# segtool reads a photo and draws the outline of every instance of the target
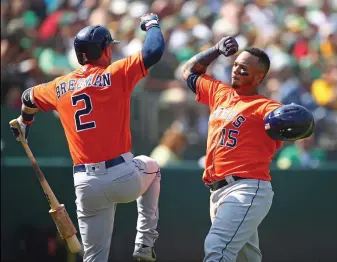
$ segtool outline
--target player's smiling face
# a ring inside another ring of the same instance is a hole
[[[259,63],[259,58],[253,55],[248,52],[244,51],[237,58],[234,63],[232,70],[232,87],[236,89],[238,94],[249,95],[256,93],[257,87],[263,78],[264,74]]]

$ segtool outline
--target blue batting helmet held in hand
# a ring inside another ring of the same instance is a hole
[[[266,131],[269,136],[270,137],[275,140],[286,140],[293,141],[311,136],[313,133],[315,124],[313,115],[304,107],[293,103],[281,106],[268,114],[264,121]]]
[[[96,26],[88,26],[80,30],[77,34],[74,41],[74,46],[78,62],[82,65],[100,58],[105,48],[111,44],[116,44],[120,41],[113,40],[109,30],[103,26],[98,25]]]

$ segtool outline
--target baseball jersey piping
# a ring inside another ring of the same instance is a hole
[[[226,245],[223,249],[222,251],[222,255],[219,261],[220,262],[221,262],[223,258],[223,254],[226,249],[230,243],[231,243],[238,231],[240,227],[244,221],[251,207],[256,196],[259,189],[260,180],[258,180],[258,188],[257,188],[255,193],[253,197],[252,198],[251,203],[246,212],[246,213],[243,218],[234,234],[231,239]]]
[[[149,172],[142,172],[145,174],[156,174],[160,173],[160,169],[156,170],[158,171],[147,173]],[[144,171],[145,169],[140,168],[135,162],[135,167],[137,167],[139,171]]]

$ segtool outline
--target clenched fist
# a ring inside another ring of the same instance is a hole
[[[234,55],[238,50],[239,47],[237,42],[234,37],[230,36],[228,36],[223,38],[215,45],[219,53],[220,53],[226,56],[226,57]]]
[[[147,31],[150,28],[154,26],[159,27],[159,19],[157,15],[153,13],[147,13],[140,17],[140,26],[143,31]]]

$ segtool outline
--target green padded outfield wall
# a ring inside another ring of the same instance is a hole
[[[272,171],[273,181],[273,186],[275,194],[273,205],[269,214],[259,228],[261,247],[265,261],[337,261],[337,169],[333,167],[323,169],[312,170]],[[202,261],[203,253],[203,242],[210,225],[208,209],[208,200],[209,192],[200,180],[202,169],[188,167],[162,169],[162,188],[160,200],[160,220],[159,225],[160,237],[157,241],[157,249],[158,261]],[[2,166],[1,179],[1,245],[2,261],[16,258],[20,244],[18,238],[19,230],[22,225],[30,224],[41,228],[54,225],[48,213],[49,208],[38,181],[31,167]],[[113,236],[110,261],[128,261],[132,255],[137,215],[135,203],[118,205]],[[61,203],[65,204],[72,219],[76,221],[74,192],[71,167],[42,167],[43,171]]]

